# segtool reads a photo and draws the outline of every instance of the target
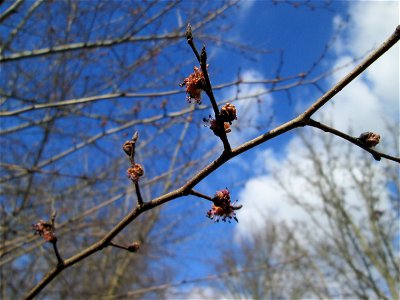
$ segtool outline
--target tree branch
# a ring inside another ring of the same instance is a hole
[[[400,25],[396,27],[396,28],[392,35],[378,48],[374,51],[363,61],[358,65],[331,89],[321,97],[305,111],[302,115],[303,119],[308,119],[318,110],[358,76],[387,51],[399,41],[400,37]]]

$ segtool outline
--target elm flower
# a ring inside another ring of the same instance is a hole
[[[37,223],[33,224],[32,223],[32,227],[35,232],[35,234],[39,234],[41,236],[47,241],[53,243],[54,243],[58,240],[57,239],[54,233],[55,230],[52,224],[43,220],[39,220]]]
[[[217,191],[213,199],[212,198],[213,203],[212,207],[207,213],[207,217],[214,220],[214,222],[219,222],[220,219],[225,222],[228,220],[229,224],[232,218],[237,222],[239,221],[237,220],[235,210],[241,209],[242,205],[235,205],[236,201],[231,204],[229,190],[227,189],[223,189],[225,190]]]
[[[364,132],[357,138],[368,147],[374,147],[378,144],[379,144],[380,139],[380,135],[372,132]]]
[[[220,136],[220,132],[218,124],[216,120],[209,115],[209,118],[203,118],[203,122],[205,123],[205,126],[210,128],[216,136]],[[224,122],[224,129],[225,133],[227,133],[231,132],[230,125],[228,122]]]
[[[181,87],[186,86],[186,91],[187,95],[186,99],[190,104],[192,100],[195,100],[199,105],[201,102],[201,92],[204,88],[206,84],[205,79],[203,73],[199,68],[195,66],[194,68],[194,72],[191,74],[186,78],[184,80],[182,84],[180,84]]]
[[[135,164],[135,165],[127,170],[127,175],[132,181],[136,182],[140,179],[138,178],[144,175],[144,171],[143,167],[139,164]]]
[[[232,121],[237,120],[236,109],[236,108],[233,104],[227,103],[221,108],[220,113],[221,117],[224,122],[229,122],[227,123],[232,124]]]

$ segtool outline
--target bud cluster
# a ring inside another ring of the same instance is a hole
[[[139,164],[134,164],[132,167],[127,170],[127,175],[132,181],[136,182],[138,181],[140,177],[144,175],[144,171],[143,167]]]
[[[234,120],[237,120],[236,109],[236,108],[233,104],[227,103],[221,108],[220,113],[220,117],[223,122],[224,129],[223,127],[223,129],[225,133],[227,133],[231,132],[230,126]],[[219,128],[217,120],[213,118],[209,114],[209,118],[203,118],[203,122],[205,123],[205,126],[207,126],[212,130],[215,135],[220,136],[221,132],[220,128]]]
[[[55,230],[53,225],[49,222],[47,222],[43,220],[39,220],[37,223],[33,224],[32,223],[32,227],[35,232],[35,234],[39,234],[41,236],[47,241],[53,243],[54,243],[58,240],[57,239],[54,233]]]
[[[374,147],[379,144],[380,140],[380,135],[372,132],[364,132],[357,138],[368,147]]]
[[[235,205],[236,201],[233,203],[231,203],[229,189],[225,189],[220,191],[217,191],[213,199],[212,198],[213,203],[212,207],[207,213],[207,217],[214,220],[215,222],[219,222],[220,219],[225,222],[228,220],[229,223],[232,218],[237,222],[238,222],[235,211],[241,208],[241,205]]]
[[[196,101],[196,103],[200,104],[201,102],[201,91],[205,89],[206,83],[203,72],[202,73],[201,69],[195,66],[194,68],[194,72],[184,79],[183,83],[180,84],[181,87],[186,86],[186,91],[187,95],[186,99],[190,104],[192,100]]]
[[[125,142],[122,147],[125,153],[126,153],[130,160],[131,166],[127,171],[127,177],[131,179],[132,181],[137,183],[140,177],[144,175],[144,170],[142,166],[142,165],[135,163],[134,157],[135,155],[135,145],[138,138],[138,133],[136,132],[132,138],[131,140]]]

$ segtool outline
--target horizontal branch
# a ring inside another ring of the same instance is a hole
[[[396,27],[396,28],[392,35],[378,48],[374,51],[363,61],[358,65],[331,89],[321,97],[313,104],[303,113],[303,117],[307,119],[309,118],[318,110],[358,76],[387,51],[399,41],[400,37],[400,25]]]
[[[123,92],[111,93],[80,98],[59,101],[47,103],[35,104],[9,111],[0,111],[0,117],[4,117],[13,116],[32,111],[50,108],[55,108],[67,106],[121,98],[152,98],[169,96],[186,93],[181,89],[180,89],[161,92],[139,93]],[[218,90],[229,87],[234,86],[258,84],[273,84],[274,87],[263,92],[249,95],[248,96],[236,98],[241,99],[256,97],[268,93],[285,90],[304,85],[314,84],[320,80],[331,75],[337,71],[349,66],[352,62],[315,76],[307,80],[303,79],[309,74],[303,73],[279,78],[256,80],[244,80],[240,78],[230,82],[214,85],[212,90]],[[281,85],[277,86],[277,84],[294,80],[298,78],[298,80],[285,85]],[[235,99],[229,99],[220,102],[219,104],[225,102],[231,102]],[[3,95],[2,96],[10,98],[14,98],[14,95]],[[0,135],[5,134],[1,130]]]
[[[78,42],[33,50],[29,50],[11,54],[7,56],[0,55],[0,62],[6,62],[49,55],[71,51],[109,47],[121,44],[128,43],[143,42],[165,40],[176,40],[185,36],[185,33],[180,30],[180,28],[176,28],[173,33],[166,34],[162,35],[126,36],[118,38],[89,42]],[[232,2],[229,2],[193,26],[193,30],[200,28],[214,19],[226,10],[238,2],[237,0]]]

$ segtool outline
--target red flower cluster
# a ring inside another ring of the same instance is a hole
[[[219,222],[220,219],[226,223],[227,218],[229,223],[232,218],[237,222],[239,221],[237,220],[235,210],[241,209],[242,205],[235,205],[236,201],[231,204],[230,198],[230,194],[228,189],[223,189],[225,190],[217,191],[213,199],[212,198],[213,203],[212,207],[207,213],[207,217],[214,220],[215,222]]]
[[[127,170],[127,174],[128,178],[129,178],[133,181],[137,182],[140,179],[138,178],[144,175],[144,171],[143,167],[139,164],[135,164],[135,165]]]
[[[233,121],[237,119],[236,111],[236,107],[233,104],[227,103],[221,108],[220,112],[220,116],[223,122],[225,134],[231,132],[230,125],[231,125]],[[207,126],[213,131],[215,135],[220,136],[220,130],[217,121],[209,115],[209,118],[203,118],[203,122],[206,122],[205,126]]]
[[[180,84],[181,87],[186,86],[186,90],[187,96],[186,98],[189,103],[191,103],[192,99],[196,101],[196,103],[200,104],[201,102],[201,92],[204,88],[206,83],[205,80],[203,73],[199,68],[195,66],[194,68],[194,72],[191,74],[186,78],[184,80],[182,84]]]
[[[32,225],[33,229],[35,232],[35,234],[39,234],[41,236],[47,241],[53,243],[54,243],[58,240],[57,239],[55,235],[54,232],[55,231],[53,225],[49,222],[47,222],[43,220],[39,220],[37,223],[33,224]]]

